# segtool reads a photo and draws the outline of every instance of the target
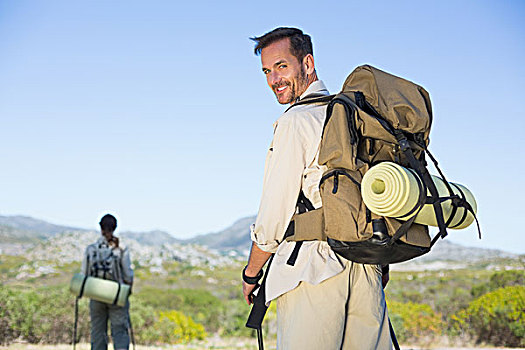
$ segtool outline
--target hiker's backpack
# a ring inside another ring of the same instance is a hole
[[[100,240],[88,247],[87,254],[87,275],[99,278],[115,281],[121,283],[123,282],[122,275],[122,271],[120,263],[120,250],[116,251],[104,240]]]
[[[348,76],[340,93],[334,96],[308,97],[292,105],[328,103],[318,160],[320,164],[328,168],[320,180],[320,193],[323,205],[320,209],[315,209],[301,191],[298,201],[298,211],[293,217],[285,235],[287,241],[297,241],[296,246],[288,263],[293,266],[303,240],[325,240],[336,253],[349,260],[361,263],[384,265],[408,260],[427,253],[439,237],[444,238],[447,234],[446,230],[455,214],[466,216],[468,212],[475,216],[473,209],[465,198],[454,193],[432,156],[427,149],[432,118],[432,112],[429,94],[423,87],[365,64],[357,68]],[[414,223],[415,215],[406,221],[376,215],[367,208],[362,200],[360,184],[365,173],[373,166],[384,161],[394,162],[415,172],[421,180],[421,194],[412,212],[417,213],[426,204],[433,204],[439,230],[432,240],[427,226]],[[440,197],[428,171],[425,154],[433,161],[448,189],[449,195]],[[441,203],[448,200],[452,202],[453,212],[446,222],[443,214]],[[430,194],[427,198],[427,188]]]

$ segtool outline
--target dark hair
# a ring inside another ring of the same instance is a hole
[[[255,55],[260,55],[262,49],[275,42],[285,38],[290,38],[290,48],[291,54],[297,58],[300,62],[307,54],[313,55],[313,50],[311,38],[309,35],[303,33],[302,30],[295,28],[283,27],[279,27],[259,37],[249,38],[257,43],[254,49]]]
[[[112,232],[116,229],[117,225],[117,221],[115,217],[114,216],[110,214],[106,214],[101,218],[100,222],[100,226],[103,231],[108,231]]]

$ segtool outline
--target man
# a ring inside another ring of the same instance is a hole
[[[105,214],[99,222],[102,236],[97,241],[86,248],[82,265],[82,272],[87,276],[91,276],[116,281],[120,283],[125,283],[131,286],[133,282],[133,271],[131,267],[130,255],[128,250],[119,246],[119,239],[113,235],[117,225],[117,220],[112,214]],[[91,350],[106,350],[108,346],[107,324],[109,318],[111,325],[111,334],[113,341],[115,350],[129,349],[129,344],[130,340],[128,332],[129,324],[129,301],[127,301],[125,306],[121,307],[117,305],[108,304],[90,299],[90,306],[91,330]]]
[[[289,104],[293,106],[274,123],[274,137],[266,158],[263,192],[256,221],[251,230],[252,246],[248,263],[243,272],[243,293],[247,303],[251,303],[250,295],[265,263],[274,254],[266,282],[266,302],[275,299],[277,306],[277,349],[320,349],[327,350],[346,349],[359,350],[392,348],[385,301],[382,286],[382,275],[380,266],[353,263],[335,255],[325,241],[307,241],[302,244],[293,266],[286,264],[297,243],[284,241],[285,231],[296,208],[298,198],[301,191],[316,209],[322,205],[318,186],[325,167],[318,164],[318,153],[325,117],[326,105],[314,104],[293,105],[298,101],[309,97],[329,94],[323,82],[318,79],[314,61],[311,38],[297,28],[278,28],[260,37],[252,38],[256,42],[255,55],[260,54],[263,72],[266,76],[267,82],[280,104]],[[385,283],[389,277],[385,273]]]

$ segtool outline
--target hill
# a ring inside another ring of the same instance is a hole
[[[400,271],[419,271],[426,270],[457,269],[464,268],[492,261],[511,260],[520,259],[519,255],[514,254],[494,249],[490,249],[467,247],[457,244],[446,239],[438,241],[429,253],[413,260],[393,265],[393,269]]]
[[[210,247],[222,251],[227,251],[232,250],[247,254],[251,246],[250,231],[249,226],[255,222],[255,216],[250,216],[238,220],[224,230],[218,232],[201,235],[186,241],[188,243],[198,244]]]
[[[47,237],[51,236],[67,231],[87,231],[87,230],[71,227],[52,224],[42,220],[37,219],[27,216],[0,216],[0,227],[9,227],[16,231],[23,232],[32,233],[36,236]]]
[[[255,220],[255,215],[237,220],[230,226],[220,231],[202,235],[184,240],[177,239],[167,232],[161,231],[137,232],[122,232],[118,234],[130,248],[143,265],[159,265],[160,261],[185,260],[200,264],[204,261],[222,260],[218,256],[227,258],[247,257],[251,243],[249,231],[249,227]],[[55,256],[65,264],[78,259],[78,254],[82,254],[86,245],[97,239],[99,233],[89,230],[51,224],[44,221],[24,216],[0,216],[0,253],[12,255],[30,254],[36,258],[40,256],[46,256],[48,260]],[[445,239],[437,243],[430,253],[408,262],[394,265],[394,269],[401,271],[409,271],[451,269],[457,269],[497,260],[523,260],[521,256],[498,250],[467,247],[457,244]],[[73,255],[68,247],[75,247]]]
[[[396,264],[394,269],[401,271],[436,270],[441,269],[454,269],[463,268],[483,262],[504,259],[518,259],[518,255],[494,249],[490,249],[467,247],[454,243],[447,239],[438,241],[432,249],[430,253],[416,259],[404,263]],[[221,231],[198,236],[184,242],[202,245],[225,253],[229,251],[234,251],[247,256],[251,245],[249,226],[255,222],[255,216],[250,216],[238,220],[228,227]]]
[[[165,244],[182,243],[183,241],[175,238],[170,234],[164,231],[156,230],[145,232],[136,232],[126,231],[119,233],[119,236],[126,240],[130,239],[134,240],[139,243],[149,246],[161,246]]]
[[[69,231],[86,231],[88,230],[52,224],[45,221],[26,216],[0,216],[0,253],[15,254],[28,248],[46,239],[58,234]]]
[[[26,216],[0,216],[0,252],[12,252],[14,248],[19,249],[22,247],[29,247],[58,235],[69,232],[85,233],[92,232],[92,230],[82,228],[58,225],[49,223],[45,221]],[[127,231],[119,233],[119,236],[135,240],[139,243],[149,246],[160,246],[164,244],[180,243],[182,241],[163,231],[155,230],[147,232],[135,232]]]

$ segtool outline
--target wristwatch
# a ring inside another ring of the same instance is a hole
[[[256,276],[252,277],[247,276],[245,273],[245,271],[248,266],[245,266],[242,272],[242,280],[248,284],[257,284],[260,279],[262,278],[263,274],[263,270],[261,269]]]

